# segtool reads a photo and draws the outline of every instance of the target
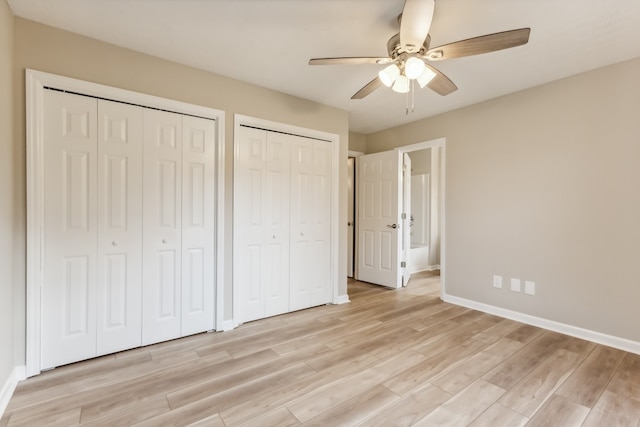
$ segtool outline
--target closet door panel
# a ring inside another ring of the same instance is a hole
[[[265,290],[265,316],[271,316],[288,312],[290,300],[289,261],[290,231],[289,227],[290,215],[289,203],[290,193],[290,147],[294,137],[283,134],[267,132],[266,180],[265,207],[266,224],[264,240],[264,247],[267,272],[264,282]]]
[[[290,278],[291,311],[311,307],[311,293],[313,277],[316,268],[308,261],[312,258],[313,246],[312,225],[314,204],[313,183],[313,140],[299,137],[292,142],[291,169],[291,185],[292,191],[290,200],[291,218],[290,224],[291,236],[291,260]]]
[[[143,237],[143,268],[142,343],[145,345],[175,338],[181,336],[181,268],[182,184],[182,116],[173,113],[144,109],[144,154]]]
[[[183,123],[182,224],[182,302],[181,313],[182,319],[181,334],[186,335],[214,329],[214,306],[215,254],[214,250],[215,196],[215,134],[216,130],[214,121],[187,116],[183,116]]]
[[[310,257],[307,261],[313,272],[313,279],[311,283],[311,306],[321,305],[331,301],[331,264],[330,260],[331,248],[331,199],[332,177],[332,155],[330,142],[314,141],[313,148],[313,207],[311,213],[311,222],[312,248]]]
[[[44,236],[41,342],[42,346],[41,368],[45,369],[89,358],[96,356],[96,314],[95,310],[96,292],[94,279],[96,271],[96,193],[97,189],[96,99],[48,90],[44,90],[44,97]]]
[[[142,158],[143,136],[143,108],[109,101],[99,100],[98,105],[98,255],[96,284],[97,288],[97,344],[98,354],[108,354],[141,345],[142,263]]]
[[[292,162],[291,232],[291,310],[306,308],[330,302],[330,247],[331,178],[331,147],[329,143],[300,138],[293,147]]]
[[[264,248],[265,230],[268,223],[265,210],[266,180],[267,132],[262,130],[244,127],[238,129],[235,166],[236,170],[234,186],[238,189],[234,194],[234,238],[235,242],[234,255],[234,279],[238,284],[241,321],[249,321],[265,317],[265,276],[269,270]]]

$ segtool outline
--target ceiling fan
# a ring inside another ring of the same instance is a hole
[[[438,94],[445,96],[457,90],[457,86],[445,75],[427,62],[458,58],[501,50],[526,44],[529,40],[530,28],[524,28],[484,35],[454,42],[436,47],[430,47],[429,31],[433,17],[435,6],[435,0],[406,0],[402,13],[398,18],[400,25],[400,32],[389,39],[387,46],[388,57],[350,57],[314,58],[309,61],[309,65],[358,64],[388,64],[386,68],[380,71],[379,75],[354,94],[350,99],[362,99],[383,85],[390,87],[396,92],[407,93],[414,85],[414,80],[422,87],[427,86]]]

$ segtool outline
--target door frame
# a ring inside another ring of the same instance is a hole
[[[232,194],[236,191],[235,187],[237,170],[235,166],[239,148],[238,131],[241,125],[279,132],[331,142],[332,152],[332,158],[331,162],[332,168],[331,199],[331,222],[330,243],[331,251],[330,260],[331,270],[330,277],[331,299],[332,303],[337,304],[344,302],[344,296],[339,295],[339,229],[339,170],[340,160],[339,153],[340,139],[339,135],[322,131],[240,114],[234,114],[234,150],[233,154],[234,168],[234,174]],[[240,302],[238,297],[241,293],[237,282],[233,279],[233,315],[232,320],[234,328],[242,324]],[[232,271],[235,271],[235,261],[240,258],[235,256],[237,248],[234,236],[233,246]]]
[[[440,245],[441,297],[446,294],[446,270],[445,266],[446,244],[446,240],[445,236],[446,228],[445,220],[446,220],[445,210],[446,200],[445,193],[446,185],[446,172],[445,168],[446,162],[446,138],[443,137],[435,139],[398,147],[394,149],[402,154],[430,148],[441,148],[441,161],[439,177],[440,197],[441,202],[439,206],[440,236]]]
[[[223,327],[224,311],[224,231],[225,227],[224,178],[225,115],[224,111],[103,85],[34,70],[26,68],[26,167],[27,234],[26,265],[26,376],[32,376],[41,373],[40,345],[41,335],[41,296],[44,237],[44,180],[43,167],[44,163],[43,106],[45,88],[52,88],[65,91],[179,113],[214,120],[216,124],[216,177],[215,198],[216,202],[215,245],[215,261],[216,265],[215,284],[215,327],[217,331]]]
[[[354,190],[352,200],[348,198],[348,203],[353,204],[354,214],[354,219],[351,231],[353,235],[353,244],[352,251],[347,251],[352,260],[353,269],[352,274],[353,279],[357,280],[357,259],[358,251],[356,227],[356,222],[358,213],[357,204],[357,158],[365,154],[363,152],[348,150],[348,159],[353,158],[354,160],[354,165],[353,169],[354,174],[352,178]],[[349,229],[347,226],[347,233],[349,233]]]

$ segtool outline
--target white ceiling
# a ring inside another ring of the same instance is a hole
[[[403,8],[404,0],[7,0],[13,12],[18,16],[142,52],[346,110],[350,112],[350,130],[368,133],[409,122],[617,62],[640,57],[640,0],[436,0],[436,10],[430,33],[433,46],[484,34],[524,27],[531,27],[530,42],[525,46],[477,56],[432,63],[456,83],[459,90],[444,98],[424,88],[415,94],[415,113],[405,115],[406,97],[384,87],[362,100],[350,100],[351,95],[375,77],[380,65],[308,66],[311,57],[354,56],[386,56],[386,41],[398,31],[397,17]]]

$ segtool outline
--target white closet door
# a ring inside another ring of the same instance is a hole
[[[215,155],[215,121],[187,116],[183,116],[182,225],[182,302],[181,315],[182,319],[181,334],[186,335],[214,329],[214,307],[215,261],[214,244],[215,203],[215,173],[214,169]]]
[[[330,302],[330,233],[331,195],[331,147],[329,143],[298,137],[292,147],[292,164],[291,177],[292,181],[291,212],[291,310],[297,310]]]
[[[143,314],[142,343],[145,345],[179,337],[181,333],[181,249],[182,153],[182,116],[174,113],[144,109],[144,171],[143,222]]]
[[[143,108],[125,104],[101,100],[98,103],[98,215],[98,250],[96,283],[97,289],[97,355],[112,353],[141,345],[142,263],[142,164]]]
[[[95,308],[96,294],[94,277],[96,273],[96,208],[97,170],[96,117],[97,99],[65,93],[45,90],[44,95],[44,239],[44,261],[43,270],[41,339],[42,349],[41,368],[45,369],[96,356],[96,317]]]
[[[265,271],[265,316],[272,316],[285,313],[290,311],[290,281],[289,273],[290,241],[290,211],[289,207],[290,191],[290,148],[295,137],[278,133],[268,132],[266,147],[266,172],[265,179],[266,187],[264,212],[267,226],[264,231]]]
[[[236,176],[234,200],[234,227],[235,243],[234,278],[238,283],[241,315],[242,321],[248,321],[288,312],[289,308],[289,203],[290,181],[290,136],[241,126],[239,131],[236,158]]]
[[[266,195],[265,187],[266,163],[266,131],[244,127],[238,129],[235,160],[234,225],[234,281],[238,282],[240,311],[241,321],[249,321],[265,317],[264,286],[266,272],[264,268],[266,264],[263,243],[267,223],[264,210],[265,204],[263,200]]]

